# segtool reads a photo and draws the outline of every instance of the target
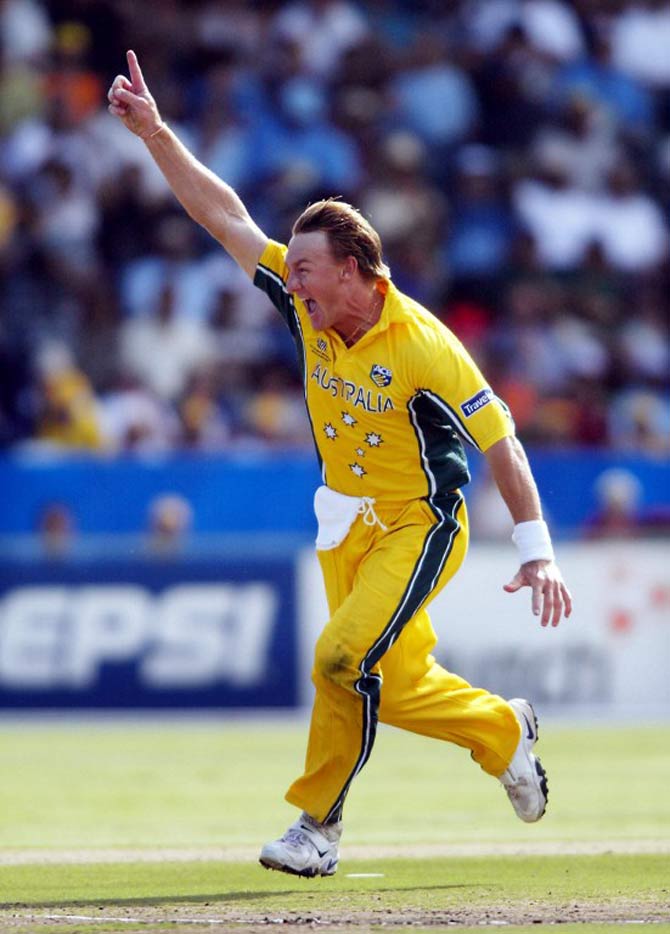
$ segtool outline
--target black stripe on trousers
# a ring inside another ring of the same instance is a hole
[[[452,550],[455,538],[461,528],[456,517],[464,499],[458,491],[440,498],[440,505],[431,499],[430,505],[439,520],[427,533],[421,553],[416,563],[400,602],[380,636],[364,657],[359,668],[361,675],[354,686],[363,699],[363,723],[361,749],[358,758],[337,799],[325,819],[326,823],[340,820],[345,799],[353,779],[364,766],[368,759],[375,741],[382,680],[379,675],[372,674],[371,670],[396,641],[405,625],[419,610],[436,585]]]

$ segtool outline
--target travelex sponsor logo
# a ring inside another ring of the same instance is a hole
[[[370,372],[370,376],[375,385],[381,388],[388,386],[392,380],[392,372],[390,369],[379,364],[373,364]]]
[[[469,418],[495,398],[492,390],[488,386],[470,398],[460,404],[460,408],[466,418]]]
[[[333,397],[339,397],[355,407],[360,407],[369,412],[382,413],[395,409],[392,400],[389,396],[363,388],[352,382],[331,374],[327,367],[317,364],[311,374],[310,379],[315,381],[321,389],[330,392]]]

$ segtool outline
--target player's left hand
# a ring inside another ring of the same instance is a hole
[[[550,622],[553,627],[558,625],[562,617],[568,618],[572,611],[572,597],[562,578],[561,572],[554,561],[536,560],[523,564],[515,576],[503,589],[509,593],[514,593],[527,585],[532,591],[532,609],[535,616],[541,615],[541,623],[545,628]]]

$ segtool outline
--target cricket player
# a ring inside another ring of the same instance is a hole
[[[524,699],[502,700],[439,666],[431,653],[437,640],[425,607],[462,565],[468,542],[467,511],[460,489],[469,479],[464,442],[482,451],[514,521],[520,568],[504,590],[532,589],[532,610],[544,626],[555,626],[571,612],[571,598],[558,569],[532,474],[508,413],[459,341],[428,311],[396,289],[383,259],[379,236],[355,208],[333,199],[310,205],[295,222],[288,246],[272,241],[258,228],[235,192],[194,158],[161,118],[133,52],[128,52],[129,77],[117,75],[109,91],[109,110],[142,139],[188,214],[211,233],[274,303],[293,335],[303,376],[306,404],[324,481],[314,496],[319,530],[316,545],[331,614],[316,644],[313,673],[316,691],[303,774],[289,787],[286,797],[301,814],[281,838],[263,846],[259,861],[266,867],[303,876],[332,875],[337,869],[344,803],[350,785],[371,754],[378,720],[467,748],[482,770],[501,781],[517,815],[526,822],[538,821],[546,809],[548,791],[545,771],[533,751],[538,726],[532,706]]]

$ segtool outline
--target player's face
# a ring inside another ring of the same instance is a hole
[[[346,284],[347,280],[343,263],[338,262],[332,254],[326,233],[322,231],[295,234],[289,243],[286,261],[289,272],[286,289],[303,301],[314,329],[322,330],[336,325],[345,313]]]

